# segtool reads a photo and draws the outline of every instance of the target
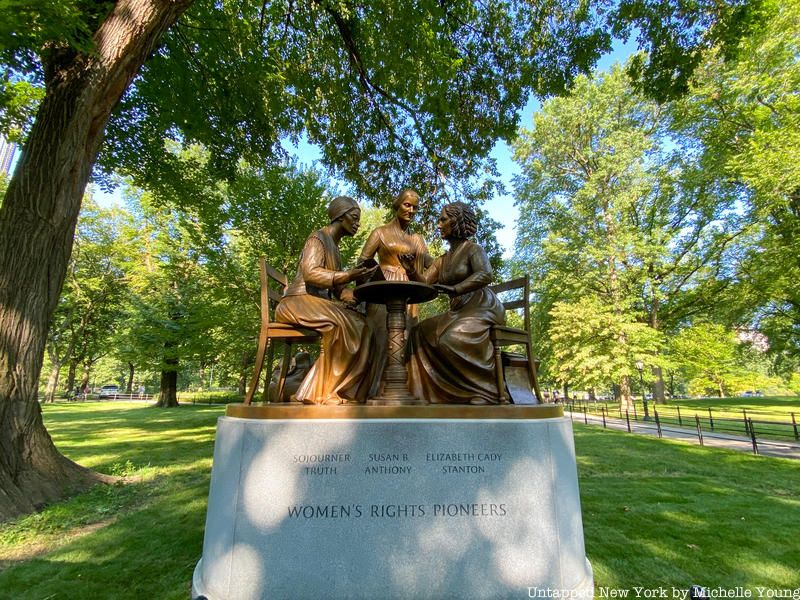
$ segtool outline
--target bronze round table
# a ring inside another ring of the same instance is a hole
[[[426,402],[412,395],[408,388],[408,376],[404,358],[406,342],[405,338],[407,305],[426,302],[434,299],[439,294],[433,286],[423,283],[407,281],[377,281],[363,284],[355,288],[354,293],[357,300],[377,304],[385,304],[387,308],[388,357],[383,376],[384,388],[382,394],[367,400],[367,405],[410,405],[425,404]]]

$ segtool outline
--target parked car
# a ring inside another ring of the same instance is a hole
[[[99,398],[112,398],[119,394],[119,387],[116,385],[105,385],[100,388],[99,394]]]

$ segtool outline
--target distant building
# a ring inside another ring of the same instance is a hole
[[[11,173],[14,157],[16,150],[16,144],[7,141],[4,136],[0,135],[0,169],[3,174],[10,175]]]

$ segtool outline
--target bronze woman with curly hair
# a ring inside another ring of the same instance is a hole
[[[478,404],[491,404],[499,401],[496,383],[494,352],[489,332],[492,325],[505,323],[502,304],[487,286],[492,280],[492,269],[487,255],[481,246],[468,239],[477,231],[477,217],[469,206],[459,201],[443,206],[439,220],[439,230],[443,239],[449,243],[449,250],[422,273],[417,273],[411,260],[405,256],[402,263],[411,279],[432,284],[441,292],[450,295],[450,311],[422,321],[413,329],[409,346],[409,386],[412,393],[433,403]]]

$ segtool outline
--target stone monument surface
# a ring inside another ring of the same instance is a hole
[[[571,423],[559,406],[400,406],[396,407],[332,406],[301,407],[270,405],[260,407],[231,405],[218,425],[202,559],[194,571],[192,594],[214,600],[297,598],[421,599],[426,598],[528,598],[550,592],[590,598],[593,588],[591,569],[585,555]]]

